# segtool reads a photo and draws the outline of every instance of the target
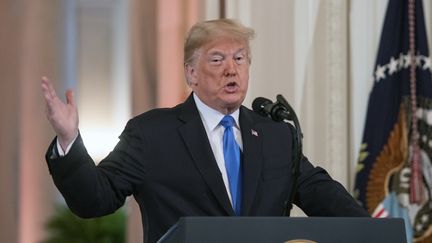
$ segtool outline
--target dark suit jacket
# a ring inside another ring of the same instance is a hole
[[[79,136],[67,155],[57,159],[52,153],[55,143],[54,141],[48,150],[47,157],[49,168],[55,183],[73,212],[82,217],[94,217],[111,213],[123,205],[127,196],[133,195],[140,206],[145,233],[145,242],[154,242],[172,225],[182,216],[235,216],[201,119],[191,95],[185,102],[173,108],[152,110],[130,120],[126,126],[115,149],[96,167],[89,156]],[[243,146],[242,168],[243,172],[243,193],[242,216],[281,216],[292,186],[291,170],[292,144],[292,132],[289,126],[260,116],[245,107],[241,107],[239,120],[242,134]],[[306,159],[302,162],[295,202],[307,215],[318,216],[368,216],[340,184],[330,178],[324,169],[312,166]]]

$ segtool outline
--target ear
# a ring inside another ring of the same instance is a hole
[[[184,70],[186,78],[187,81],[189,86],[197,85],[197,77],[195,68],[193,64],[187,63],[184,66]]]

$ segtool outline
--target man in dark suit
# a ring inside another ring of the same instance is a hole
[[[249,41],[254,35],[254,31],[232,20],[215,20],[198,23],[191,28],[185,43],[185,71],[186,79],[193,92],[185,102],[172,108],[151,110],[130,120],[126,126],[115,149],[96,167],[87,152],[78,131],[78,116],[71,91],[66,92],[67,104],[61,103],[47,77],[42,79],[42,87],[47,105],[47,116],[57,135],[47,152],[46,159],[55,183],[73,212],[82,217],[95,217],[111,213],[123,205],[127,196],[133,195],[140,206],[145,233],[145,242],[154,242],[182,216],[281,216],[286,206],[292,183],[292,154],[293,132],[290,126],[260,116],[241,105],[245,97],[249,78],[250,52]],[[308,216],[368,216],[343,187],[331,178],[322,168],[315,167],[305,159],[301,162],[301,169],[294,201]]]

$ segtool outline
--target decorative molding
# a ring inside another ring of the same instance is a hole
[[[328,162],[328,168],[332,173],[342,184],[346,185],[347,181],[348,153],[348,129],[347,124],[348,120],[347,109],[348,99],[347,94],[348,88],[347,64],[348,60],[347,37],[347,29],[348,13],[347,2],[344,0],[328,0],[320,2],[325,5],[326,27],[326,55],[327,59],[326,66],[326,76],[327,90],[326,101],[328,110],[326,136],[328,142],[327,147],[326,159]]]

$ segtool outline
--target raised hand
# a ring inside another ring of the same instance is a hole
[[[66,96],[66,103],[59,99],[53,86],[50,80],[46,77],[42,77],[41,82],[41,86],[42,90],[46,103],[46,115],[52,127],[57,135],[58,140],[63,150],[71,143],[78,133],[78,125],[79,121],[78,114],[76,106],[74,102],[74,95],[72,90],[67,90],[65,94]]]

